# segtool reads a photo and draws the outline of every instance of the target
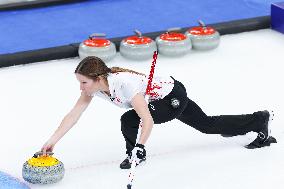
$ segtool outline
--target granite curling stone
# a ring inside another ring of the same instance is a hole
[[[35,184],[52,184],[57,182],[61,180],[64,176],[65,171],[63,163],[61,162],[57,159],[51,156],[54,154],[51,152],[47,152],[47,156],[43,156],[43,152],[37,152],[34,156],[24,163],[22,170],[22,175],[25,181]]]
[[[114,44],[109,40],[105,39],[106,35],[102,33],[95,33],[91,35],[88,37],[90,38],[80,43],[78,53],[80,58],[83,59],[86,57],[91,56],[95,56],[100,58],[104,61],[107,62],[114,58],[116,54],[116,48]]]
[[[135,31],[135,36],[131,36],[122,40],[120,44],[120,53],[123,57],[134,60],[146,60],[152,58],[154,51],[158,50],[157,49],[156,42],[150,38],[148,37],[142,36],[142,34],[140,31],[136,30]]]
[[[179,28],[170,28],[172,29],[168,29],[167,32],[162,34],[156,38],[156,42],[158,47],[159,54],[160,53],[166,56],[181,56],[186,54],[189,53],[192,47],[191,40],[184,34],[177,32],[181,29]]]
[[[218,31],[217,31],[212,27],[206,26],[200,19],[199,24],[201,26],[191,28],[185,33],[191,40],[193,49],[200,50],[208,50],[216,48],[219,45],[220,41],[220,35]]]

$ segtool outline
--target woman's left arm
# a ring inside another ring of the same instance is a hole
[[[138,141],[139,144],[145,144],[151,133],[151,132],[154,122],[149,110],[148,105],[144,97],[141,93],[137,93],[132,99],[131,104],[138,115],[142,120],[142,128],[140,137]]]

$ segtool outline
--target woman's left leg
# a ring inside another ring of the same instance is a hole
[[[179,82],[175,80],[174,87],[172,91],[167,96],[162,99],[151,102],[148,105],[150,112],[155,124],[159,124],[167,122],[174,119],[180,115],[184,110],[187,105],[187,94],[185,89],[183,85]],[[128,111],[121,116],[121,130],[126,142],[126,154],[130,154],[135,145],[137,137],[140,119],[134,109]],[[172,98],[178,99],[179,103],[179,106],[174,108],[171,104]]]
[[[181,103],[180,108],[174,109],[170,106],[167,98],[164,99],[152,102],[148,105],[150,112],[154,122],[154,124],[159,124],[167,122],[172,120],[182,113],[183,110],[186,105],[186,99],[180,102]],[[138,132],[140,120],[140,118],[133,108],[132,109],[124,113],[121,117],[121,130],[123,135],[126,142],[126,154],[130,154],[134,147],[135,146]]]
[[[120,164],[120,168],[123,169],[128,169],[131,167],[130,163],[130,159],[132,155],[131,153],[136,143],[137,136],[139,127],[140,119],[135,110],[131,110],[124,113],[121,117],[121,130],[125,140],[126,144],[126,150],[127,158]],[[176,111],[172,111],[167,102],[163,99],[164,100],[155,101],[148,105],[150,112],[154,121],[154,124],[158,124],[163,123],[169,121],[173,119],[179,114],[180,114],[182,110],[180,109],[176,109]]]

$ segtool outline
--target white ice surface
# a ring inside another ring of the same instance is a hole
[[[249,133],[245,136],[239,136],[231,138],[223,138],[218,135],[209,135],[203,134],[176,120],[160,125],[155,125],[151,136],[146,145],[148,156],[147,164],[137,169],[133,189],[241,189],[282,189],[284,174],[284,110],[283,97],[284,63],[283,59],[284,47],[284,35],[268,29],[258,31],[222,36],[220,46],[215,50],[204,52],[193,52],[181,58],[169,58],[159,55],[156,67],[155,75],[171,75],[183,82],[187,89],[189,97],[193,100],[209,115],[234,114],[243,114],[265,109],[273,109],[276,115],[271,127],[273,136],[277,137],[278,143],[262,149],[249,150],[242,147],[254,139],[256,133]],[[23,163],[37,151],[51,135],[58,126],[64,116],[73,106],[80,94],[79,85],[73,73],[79,59],[75,58],[0,69],[0,84],[1,88],[0,109],[0,142],[1,146],[0,169],[21,179],[21,170]],[[66,171],[64,179],[56,184],[43,186],[37,185],[29,185],[35,189],[49,189],[53,188],[66,189],[88,188],[98,189],[126,189],[128,170],[119,170],[119,164],[125,157],[124,140],[120,130],[120,117],[125,110],[118,108],[111,104],[96,98],[82,116],[79,122],[59,141],[54,150],[55,156],[65,164]],[[135,62],[124,59],[119,55],[107,65],[132,68],[145,73],[149,72],[151,61]]]

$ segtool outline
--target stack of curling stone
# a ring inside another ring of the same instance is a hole
[[[220,36],[219,32],[214,29],[213,27],[209,27],[204,24],[205,23],[200,20],[199,21],[199,25],[201,26],[191,28],[185,33],[191,40],[193,49],[200,50],[208,50],[216,48],[219,44],[220,40]]]
[[[140,31],[136,30],[135,31],[135,36],[131,36],[122,40],[120,44],[120,53],[123,57],[135,60],[144,60],[152,58],[154,51],[158,50],[157,49],[157,47],[155,41],[148,37],[142,36],[142,34]]]
[[[158,47],[159,54],[160,53],[167,56],[181,56],[186,54],[190,51],[192,47],[191,40],[184,34],[177,32],[180,31],[180,28],[170,28],[172,29],[168,29],[167,32],[162,34],[156,38],[156,42]]]
[[[59,181],[63,178],[65,170],[64,167],[63,163],[56,159],[56,158],[52,157],[53,153],[48,151],[46,156],[43,156],[43,152],[38,152],[34,154],[34,156],[24,163],[22,170],[22,175],[24,179],[28,182],[35,184],[50,184],[55,183]]]
[[[116,48],[114,44],[109,40],[105,39],[106,35],[102,33],[95,33],[91,35],[90,34],[89,39],[88,39],[82,42],[79,46],[79,51],[78,49],[79,57],[82,59],[88,56],[95,56],[100,58],[104,61],[107,62],[114,58],[116,54]]]

